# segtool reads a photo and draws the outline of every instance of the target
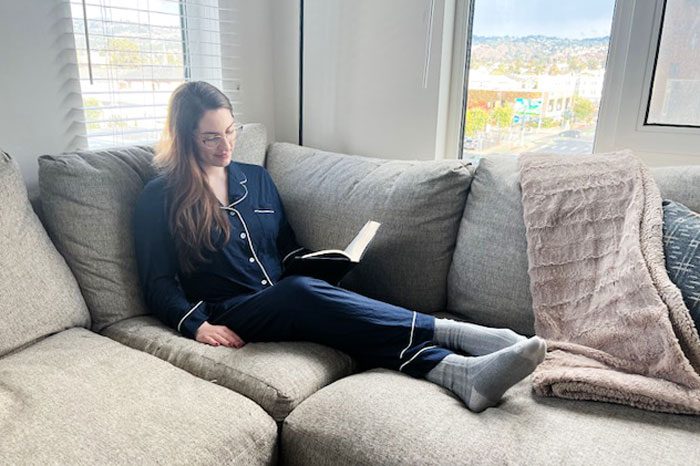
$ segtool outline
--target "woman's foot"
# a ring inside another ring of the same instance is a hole
[[[535,336],[488,355],[476,357],[468,357],[452,354],[446,357],[426,375],[426,379],[451,390],[460,397],[471,411],[481,412],[487,408],[496,405],[507,390],[531,373],[544,359],[546,351],[546,344],[544,340]]]

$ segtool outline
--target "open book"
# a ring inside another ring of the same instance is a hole
[[[340,281],[361,259],[381,224],[375,221],[368,221],[344,250],[330,249],[311,252],[295,256],[287,261],[281,278],[292,275],[304,275],[325,280],[336,286]]]

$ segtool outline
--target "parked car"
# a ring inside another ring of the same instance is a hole
[[[464,144],[463,149],[466,150],[478,150],[480,147],[481,140],[476,138],[465,138],[464,140]]]
[[[580,138],[582,134],[581,131],[577,130],[567,130],[558,134],[559,137],[572,138]]]

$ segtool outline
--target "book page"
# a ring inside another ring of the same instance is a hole
[[[338,250],[332,249],[334,250],[321,250],[305,254],[305,255],[301,256],[302,260],[303,259],[311,258],[321,256],[340,255],[349,259],[345,251]]]
[[[352,262],[359,262],[367,247],[374,237],[378,229],[381,224],[375,221],[368,221],[356,236],[346,248],[345,252]]]

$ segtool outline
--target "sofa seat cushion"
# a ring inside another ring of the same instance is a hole
[[[311,249],[344,249],[368,220],[376,220],[382,224],[361,263],[342,280],[342,286],[367,296],[418,311],[431,313],[444,309],[446,301],[446,280],[456,241],[457,233],[472,175],[472,167],[461,161],[398,161],[339,154],[283,143],[271,144],[267,157],[266,165],[280,192],[287,215],[301,245]]]
[[[203,379],[215,382],[250,398],[264,408],[274,419],[281,421],[301,402],[316,391],[338,379],[352,373],[354,364],[350,357],[336,350],[316,344],[304,342],[250,343],[239,349],[210,346],[182,337],[153,318],[144,316],[125,320],[111,326],[103,331],[105,335],[133,348],[150,353],[179,367]]]
[[[373,370],[346,378],[327,387],[305,401],[286,419],[282,429],[282,449],[286,463],[291,465],[432,464],[695,464],[700,456],[700,423],[696,417],[653,413],[617,405],[536,397],[532,394],[530,378],[512,388],[498,406],[477,414],[468,411],[460,400],[436,385],[387,370]]]
[[[157,464],[270,464],[275,460],[277,430],[275,422],[257,405],[245,397],[200,379],[142,352],[132,349],[84,329],[71,329],[49,337],[29,347],[0,359],[0,464],[7,464]]]
[[[0,150],[0,356],[34,341],[67,328],[91,325],[86,305],[81,295],[74,276],[53,244],[31,207],[24,182],[18,167],[10,156]]]
[[[75,274],[92,316],[93,330],[99,331],[110,324],[129,317],[148,314],[139,286],[133,244],[132,219],[134,205],[144,186],[157,173],[152,165],[153,149],[149,146],[132,146],[99,151],[90,151],[40,156],[39,161],[39,184],[44,221],[57,247]],[[267,133],[262,125],[246,125],[239,137],[233,157],[238,160],[263,162]]]

